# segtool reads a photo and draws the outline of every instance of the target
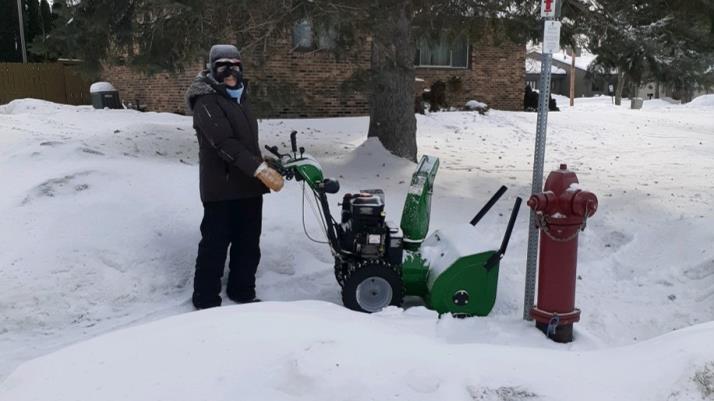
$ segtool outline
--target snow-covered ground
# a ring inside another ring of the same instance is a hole
[[[201,211],[197,190],[196,145],[190,119],[176,115],[75,107],[24,99],[0,107],[0,245],[0,379],[0,399],[106,400],[297,399],[519,400],[524,399],[567,400],[576,392],[580,400],[714,400],[714,346],[714,279],[714,97],[707,96],[684,106],[658,100],[646,101],[642,110],[611,106],[609,98],[577,99],[575,108],[558,98],[562,112],[549,114],[547,170],[566,162],[579,176],[582,187],[597,193],[601,205],[580,240],[577,304],[583,311],[575,343],[554,345],[520,317],[522,312],[528,212],[523,208],[501,270],[498,298],[490,317],[459,320],[438,317],[421,307],[364,315],[341,309],[328,248],[304,238],[301,220],[301,186],[291,181],[282,192],[266,196],[258,293],[267,303],[194,312],[189,302]],[[419,151],[442,158],[432,205],[432,229],[466,222],[502,183],[510,190],[478,226],[481,250],[497,248],[514,198],[529,196],[536,114],[491,111],[485,116],[469,112],[437,113],[418,117]],[[388,155],[375,140],[365,141],[367,117],[311,120],[262,120],[260,143],[286,145],[288,132],[298,129],[300,144],[320,159],[327,174],[340,179],[343,191],[382,187],[387,194],[387,217],[397,221],[415,164]],[[7,377],[19,364],[76,342],[98,337],[26,363]],[[307,210],[308,230],[316,236],[319,228]],[[177,315],[145,326],[138,324]],[[102,333],[138,326],[99,337]]]

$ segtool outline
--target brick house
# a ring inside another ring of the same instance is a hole
[[[268,57],[258,69],[250,54],[242,54],[246,77],[250,82],[253,100],[267,98],[267,91],[278,95],[263,114],[272,117],[322,117],[368,115],[367,96],[347,86],[355,72],[369,68],[371,40],[364,40],[362,48],[353,57],[339,58],[327,50],[331,45],[329,38],[313,35],[309,27],[298,24],[292,34],[271,43],[266,53]],[[440,79],[447,84],[447,100],[451,105],[460,106],[469,100],[474,99],[487,103],[493,108],[508,110],[520,110],[525,82],[524,65],[526,49],[524,44],[503,41],[497,45],[486,43],[470,43],[464,39],[452,42],[429,43],[419,40],[415,62],[418,87],[428,86]],[[175,74],[163,73],[148,76],[136,73],[123,66],[115,66],[104,69],[103,79],[111,82],[119,91],[124,103],[138,103],[152,111],[185,113],[183,94],[202,66],[197,64],[194,69]]]
[[[574,97],[590,97],[610,94],[610,87],[614,88],[617,84],[617,74],[600,74],[596,76],[589,72],[589,67],[597,57],[587,54],[577,54],[575,61]],[[552,66],[551,93],[569,97],[571,76],[573,70],[571,64],[573,60],[571,56],[562,51],[552,55]],[[540,50],[531,50],[526,55],[526,82],[533,89],[538,89],[540,82],[540,71],[542,56]]]

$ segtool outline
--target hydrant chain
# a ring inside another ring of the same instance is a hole
[[[550,320],[547,327],[546,334],[548,336],[554,335],[559,324],[560,320],[560,316],[556,313]]]
[[[570,236],[566,238],[562,239],[553,236],[550,232],[549,226],[544,216],[541,212],[536,213],[537,220],[537,227],[542,230],[544,234],[554,241],[559,242],[566,242],[570,241],[574,239],[578,236],[580,232],[585,230],[587,223],[587,215],[588,211],[586,207],[586,213],[583,218],[583,221],[579,229]]]

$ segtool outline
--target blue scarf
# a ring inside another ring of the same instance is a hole
[[[244,86],[242,84],[239,88],[233,89],[226,87],[226,90],[229,95],[238,103],[240,103],[240,101],[242,94],[244,90]]]

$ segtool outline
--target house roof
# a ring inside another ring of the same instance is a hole
[[[587,69],[598,56],[586,53],[582,53],[580,56],[576,56],[575,61],[575,68],[585,71],[589,70]],[[553,53],[553,60],[570,65],[572,64],[572,57],[568,55],[562,50],[557,53]],[[541,49],[530,49],[527,57],[535,56],[539,58],[542,54]]]
[[[525,58],[525,69],[527,74],[540,74],[542,66],[540,60],[529,58]],[[566,75],[566,70],[563,69],[552,64],[551,69],[551,75]]]

